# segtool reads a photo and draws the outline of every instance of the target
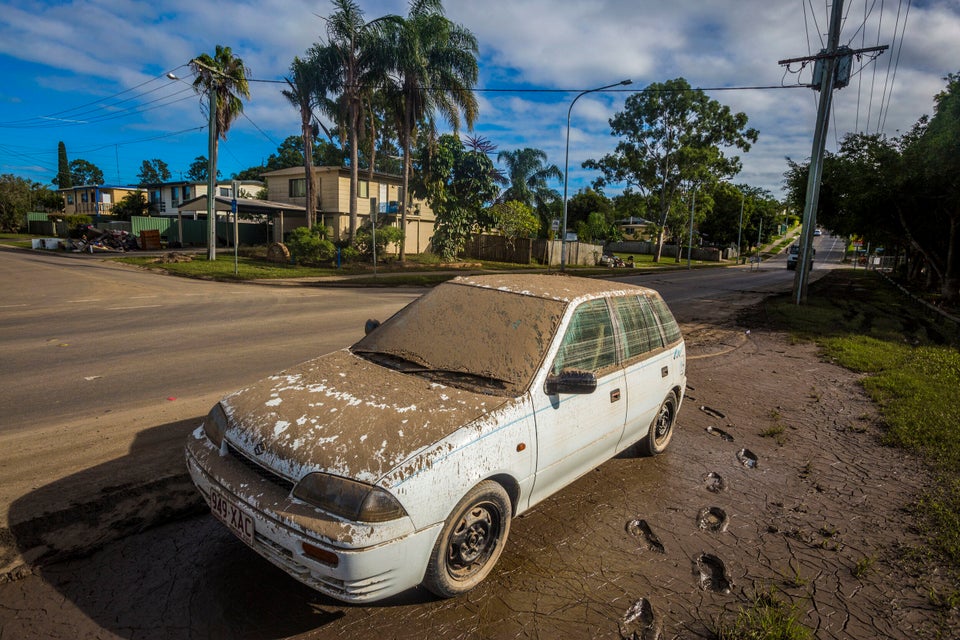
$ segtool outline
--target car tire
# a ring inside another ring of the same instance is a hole
[[[655,456],[665,451],[672,437],[678,408],[678,402],[675,392],[670,392],[660,406],[646,436],[637,443],[638,449],[641,454],[647,456]]]
[[[428,590],[440,597],[448,598],[467,592],[479,584],[490,572],[501,555],[510,530],[512,508],[509,496],[499,483],[487,480],[477,485],[462,498],[445,522],[432,552],[423,583]]]

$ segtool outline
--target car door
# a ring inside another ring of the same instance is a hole
[[[596,374],[596,389],[591,393],[564,393],[548,394],[544,386],[532,390],[531,394],[534,405],[537,440],[537,455],[536,474],[530,504],[536,503],[613,456],[622,433],[626,414],[626,403],[624,399],[624,375],[619,363],[613,322],[605,299],[597,299],[582,303],[574,310],[557,352],[549,368],[552,375],[558,375],[563,371],[581,371]]]
[[[623,435],[616,451],[627,448],[645,435],[661,403],[668,393],[675,378],[670,368],[677,366],[672,351],[665,349],[665,337],[661,329],[662,323],[649,299],[640,295],[622,297],[611,300],[615,317],[621,329],[627,410]]]

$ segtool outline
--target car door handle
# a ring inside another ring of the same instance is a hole
[[[611,403],[619,401],[621,397],[621,393],[620,389],[615,389],[610,392],[610,399]]]
[[[668,366],[663,366],[661,370],[661,377],[665,377],[664,378],[668,376]]]

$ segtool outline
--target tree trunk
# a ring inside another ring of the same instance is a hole
[[[315,222],[316,212],[316,204],[314,178],[312,167],[312,128],[310,124],[311,116],[310,110],[301,108],[301,116],[304,164],[305,177],[306,217],[306,222],[309,229],[313,228]]]
[[[405,260],[406,253],[405,249],[407,222],[407,195],[409,187],[409,180],[411,163],[410,152],[411,115],[409,108],[405,105],[404,112],[404,123],[402,135],[403,139],[402,143],[403,149],[403,166],[402,189],[399,206],[400,206],[401,229],[402,233],[400,245],[399,259],[402,264]]]
[[[941,292],[946,302],[955,303],[960,297],[960,247],[957,246],[960,239],[960,213],[950,216],[950,227],[945,271],[942,280]]]

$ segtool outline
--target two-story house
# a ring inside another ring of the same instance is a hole
[[[178,215],[182,204],[200,196],[206,196],[208,188],[207,182],[183,181],[172,181],[155,184],[149,184],[142,187],[146,193],[153,215],[174,217]],[[237,197],[244,198],[255,198],[265,185],[261,182],[257,181],[240,181]],[[217,188],[217,196],[229,198],[233,198],[232,181],[218,181]],[[190,211],[183,211],[193,216],[196,212]]]
[[[88,215],[92,216],[105,215],[110,216],[113,206],[127,195],[142,190],[135,187],[126,187],[106,185],[85,185],[58,189],[64,200],[64,215]]]
[[[333,229],[332,241],[344,238],[349,234],[349,199],[350,169],[345,167],[326,166],[314,168],[317,209],[317,223]],[[400,226],[398,203],[402,196],[402,176],[374,172],[372,182],[365,171],[361,171],[358,186],[358,226],[368,225],[371,213],[371,199],[375,199],[382,225],[384,215],[393,226]],[[306,178],[302,167],[293,167],[264,173],[268,191],[267,199],[274,202],[282,202],[306,206]],[[431,239],[434,233],[435,217],[427,202],[414,199],[408,207],[405,240],[405,248],[408,253],[422,253],[429,250]]]

